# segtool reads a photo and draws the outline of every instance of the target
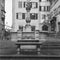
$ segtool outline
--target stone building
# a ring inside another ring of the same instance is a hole
[[[4,31],[5,25],[5,0],[0,0],[0,39],[3,39],[4,35]]]
[[[12,25],[13,29],[12,27],[12,33],[13,31],[15,36],[15,32],[16,34],[18,30],[21,29],[23,30],[21,31],[25,31],[25,28],[23,27],[25,27],[27,23],[26,24],[27,13],[26,9],[27,3],[27,1],[30,1],[32,5],[31,9],[28,15],[30,18],[31,22],[30,23],[31,27],[31,31],[34,32],[35,30],[39,30],[41,32],[49,32],[49,24],[45,24],[48,23],[49,19],[50,7],[50,1],[48,0],[12,0]],[[29,29],[26,31],[30,31],[30,26]],[[15,38],[16,40],[16,37]]]
[[[44,24],[43,23],[43,22],[47,22],[49,20],[48,16],[49,17],[50,8],[50,4],[49,0],[31,0],[32,4],[32,7],[30,13],[31,23],[30,24],[34,27],[36,28],[34,29],[37,29],[41,31],[45,30],[42,28]],[[12,9],[12,14],[13,18],[12,16],[13,20],[12,18],[13,22],[12,20],[13,24],[12,22],[13,27],[13,31],[17,32],[17,29],[18,31],[20,26],[25,26],[26,24],[26,20],[25,22],[26,18],[27,15],[25,14],[27,13],[26,10],[26,4],[27,0],[12,0],[12,6],[13,4]],[[48,30],[47,29],[47,31],[48,31]]]
[[[60,0],[51,0],[51,1],[50,14],[51,20],[52,20],[54,16],[56,19],[56,28],[55,29],[56,33],[60,31]]]

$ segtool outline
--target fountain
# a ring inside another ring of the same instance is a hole
[[[27,39],[28,40],[34,39],[32,40],[39,40],[39,35],[38,30],[32,31],[32,25],[29,23],[31,22],[30,13],[32,6],[32,2],[29,1],[31,0],[27,0],[26,9],[27,13],[25,14],[27,14],[26,19],[26,25],[22,28],[25,30],[21,31],[19,29],[18,33],[22,32],[21,34],[17,34],[21,36],[20,39],[21,40],[22,39],[23,40]],[[19,32],[19,31],[20,31],[21,32]]]
[[[26,25],[25,26],[26,32],[31,32],[31,28],[30,21],[31,23],[30,15],[30,11],[32,7],[32,2],[31,4],[30,0],[27,0],[26,8],[27,14],[26,21]]]

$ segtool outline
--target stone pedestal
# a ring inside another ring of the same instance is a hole
[[[35,32],[35,40],[39,40],[39,31],[37,29]]]
[[[27,32],[31,32],[31,27],[28,23],[25,27],[25,31]]]
[[[39,36],[40,41],[44,42],[45,41],[46,41],[45,37],[46,39],[46,34],[45,34],[41,32]]]
[[[22,32],[23,31],[19,30],[17,32],[17,39],[20,40],[21,40],[22,36]]]

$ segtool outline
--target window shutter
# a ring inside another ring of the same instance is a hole
[[[35,17],[36,17],[37,20],[38,18],[38,14],[37,13]]]
[[[16,19],[18,19],[18,13],[16,13]]]
[[[22,13],[22,19],[25,19],[25,13]]]
[[[39,6],[39,11],[41,11],[41,6]]]
[[[36,1],[36,8],[38,8],[38,3]]]
[[[36,13],[31,13],[30,16],[30,18],[34,20],[37,19],[38,19],[38,14]]]
[[[24,8],[25,6],[25,1],[24,3]]]
[[[46,11],[46,7],[44,5],[44,11]]]

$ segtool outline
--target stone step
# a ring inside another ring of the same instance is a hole
[[[1,55],[0,58],[0,60],[60,60],[60,56],[56,55]]]

